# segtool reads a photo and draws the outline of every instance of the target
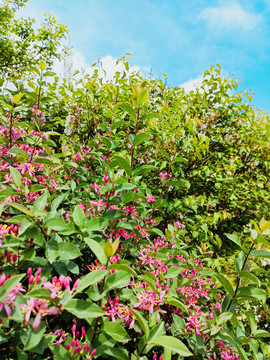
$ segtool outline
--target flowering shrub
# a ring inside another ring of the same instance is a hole
[[[59,87],[59,98],[52,94],[57,85],[40,81],[32,94],[28,88],[12,93],[10,100],[2,94],[1,101],[3,123],[0,127],[0,172],[2,183],[0,191],[1,224],[0,229],[1,261],[0,292],[0,328],[1,358],[5,359],[142,359],[164,360],[173,359],[267,359],[270,349],[266,339],[270,337],[266,322],[261,330],[257,325],[268,313],[269,274],[263,269],[261,259],[269,258],[269,221],[255,221],[240,234],[226,234],[226,244],[231,244],[234,254],[228,252],[225,259],[213,252],[206,225],[202,223],[200,229],[205,229],[206,243],[196,242],[197,225],[190,215],[189,207],[198,209],[200,199],[185,198],[186,210],[167,195],[190,188],[189,180],[176,177],[184,170],[176,166],[181,161],[180,146],[174,144],[169,148],[170,141],[180,141],[177,134],[170,134],[171,128],[155,135],[151,122],[158,115],[148,112],[148,106],[158,107],[155,92],[156,83],[149,81],[135,86],[136,75],[130,78],[133,99],[131,104],[126,104],[128,79],[118,84],[117,103],[113,104],[107,94],[114,84],[99,85],[95,74],[83,87],[73,88],[73,97],[79,104],[70,106],[70,113],[64,134],[64,124],[52,115],[60,106],[67,117],[63,91],[65,84]],[[200,147],[196,154],[198,158],[207,152],[206,138],[199,137]],[[164,148],[157,142],[163,135],[165,143]],[[190,145],[196,136],[189,136],[186,146]],[[43,78],[43,65],[36,72]],[[43,85],[48,95],[42,97]]]

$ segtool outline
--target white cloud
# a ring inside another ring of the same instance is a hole
[[[215,28],[231,28],[229,29],[237,28],[241,28],[244,30],[250,30],[255,28],[260,23],[261,19],[261,15],[256,13],[248,12],[243,9],[239,3],[234,1],[227,4],[223,6],[217,7],[209,7],[205,9],[200,13],[199,18],[203,19],[203,20],[207,21],[209,26]]]
[[[90,66],[85,57],[79,50],[73,48],[70,58],[66,60],[69,62],[70,70],[70,74],[74,73],[77,69],[81,74],[87,74],[92,75],[96,69],[98,69],[99,75],[104,81],[111,81],[117,71],[122,74],[125,70],[128,75],[138,72],[142,70],[146,71],[148,69],[142,69],[138,66],[130,66],[129,71],[126,71],[123,62],[121,61],[118,62],[116,58],[112,57],[111,55],[107,55],[100,59],[98,64],[94,67]],[[53,70],[62,77],[67,75],[65,69],[67,68],[64,61],[56,61]]]
[[[194,91],[195,89],[200,87],[202,83],[203,79],[203,75],[200,75],[195,78],[191,79],[181,84],[180,85],[181,88],[184,88],[185,92],[187,92]]]

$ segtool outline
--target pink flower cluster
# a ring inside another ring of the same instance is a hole
[[[120,299],[117,295],[112,301],[110,295],[107,304],[103,308],[103,310],[107,312],[104,314],[110,318],[112,322],[116,322],[116,318],[123,319],[124,323],[131,329],[134,327],[135,321],[135,316],[134,316],[129,308],[123,304],[120,303]]]
[[[72,290],[70,287],[70,278],[62,275],[58,278],[54,276],[51,282],[47,281],[44,281],[43,286],[45,289],[49,289],[51,292],[51,299],[53,300],[57,297],[61,297],[63,296],[62,289],[63,287],[73,294],[76,290],[79,284],[80,280],[81,279],[77,279],[74,284]]]
[[[22,304],[21,303],[20,308],[25,314],[25,320],[26,324],[28,324],[30,319],[31,313],[35,314],[36,315],[32,325],[33,329],[37,329],[39,327],[42,317],[46,316],[47,315],[56,315],[58,312],[58,308],[54,307],[48,310],[49,304],[45,299],[39,299],[31,297],[27,302],[27,304]]]
[[[91,360],[92,358],[96,353],[96,348],[91,351],[91,347],[85,340],[83,344],[83,339],[85,338],[86,334],[85,328],[83,327],[81,328],[81,332],[77,330],[75,323],[72,327],[72,331],[73,337],[71,343],[66,344],[66,349],[69,353],[70,351],[70,356],[74,355],[79,354],[81,355],[86,354],[87,358],[87,360]]]

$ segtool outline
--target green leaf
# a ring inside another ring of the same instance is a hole
[[[148,342],[150,342],[154,341],[157,336],[161,336],[166,332],[164,324],[164,322],[162,321],[160,322],[154,326],[151,330],[148,338]]]
[[[47,242],[46,247],[46,249],[45,254],[48,260],[51,264],[54,262],[57,257],[59,253],[59,245],[57,241],[52,239],[51,239]]]
[[[56,73],[52,71],[46,71],[43,75],[43,77],[48,77],[46,76],[51,77],[52,77],[56,75]]]
[[[120,264],[113,264],[109,266],[109,269],[113,269],[126,271],[127,272],[134,276],[137,276],[137,274],[132,268],[127,266],[128,265]]]
[[[126,104],[120,104],[118,105],[119,107],[120,108],[126,112],[130,114],[133,119],[136,119],[137,115],[135,111],[130,105]]]
[[[129,183],[123,183],[121,184],[117,184],[114,189],[115,191],[115,195],[114,193],[115,197],[119,192],[126,190],[131,190],[136,187],[136,186]]]
[[[214,273],[214,275],[224,287],[227,292],[229,293],[231,297],[234,295],[234,291],[231,285],[227,279],[222,275],[218,273]]]
[[[162,237],[164,237],[164,235],[162,231],[160,229],[156,228],[152,228],[147,232],[156,234]]]
[[[60,231],[65,230],[67,229],[67,225],[63,219],[59,218],[51,218],[46,221],[45,226],[52,229],[56,231]]]
[[[0,303],[3,302],[3,301],[10,292],[11,291],[12,291],[25,275],[26,274],[19,274],[21,275],[17,275],[10,277],[12,278],[7,279],[1,287],[0,299]]]
[[[225,234],[228,238],[229,239],[240,247],[242,250],[243,251],[246,253],[247,251],[244,246],[242,246],[241,242],[238,236],[234,234],[229,234],[227,233]]]
[[[108,219],[112,220],[110,219],[115,219],[121,217],[123,217],[123,211],[110,209],[111,210],[106,211],[105,215],[104,213],[104,218]]]
[[[19,148],[15,147],[12,147],[14,148],[9,149],[8,153],[14,155],[19,155],[26,159],[28,158],[28,154],[23,150]]]
[[[163,336],[158,336],[154,338],[154,342],[153,340],[152,343],[158,346],[161,346],[170,350],[184,357],[188,357],[193,355],[187,347],[178,339],[174,337],[165,335]]]
[[[250,252],[250,256],[254,257],[263,258],[268,258],[269,260],[270,256],[270,252],[265,250],[253,250]]]
[[[51,298],[51,291],[49,289],[41,288],[42,289],[38,288],[40,289],[33,289],[25,294],[25,298],[26,297],[28,298],[33,297],[41,299],[45,299],[50,300]]]
[[[187,309],[185,305],[177,299],[173,297],[169,296],[171,297],[167,297],[165,301],[167,303],[170,305],[177,307],[182,310],[182,311],[187,312]]]
[[[102,141],[108,149],[111,149],[112,145],[112,142],[107,138],[103,136],[99,136]]]
[[[130,360],[129,356],[128,355],[128,351],[126,349],[122,348],[112,348],[108,347],[103,353],[107,355],[109,355],[110,358],[115,358],[119,360]]]
[[[221,325],[225,322],[229,320],[233,317],[233,313],[231,312],[224,312],[220,315],[219,316],[217,320],[217,324],[219,325]]]
[[[135,192],[127,192],[122,198],[123,203],[126,204],[129,202],[136,201],[141,198],[144,198]]]
[[[267,295],[265,291],[261,289],[254,287],[248,286],[250,287],[242,287],[238,289],[236,296],[237,299],[242,300],[259,300],[261,301],[265,299]]]
[[[116,272],[115,272],[107,277],[105,282],[104,291],[106,291],[108,292],[114,289],[120,289],[125,287],[129,285],[130,278],[130,274],[125,271],[119,270]]]
[[[135,137],[133,141],[133,145],[136,146],[140,145],[140,144],[149,140],[149,135],[146,133],[141,133],[139,134]]]
[[[140,312],[134,309],[130,309],[131,313],[132,312],[136,319],[139,323],[142,329],[146,336],[147,339],[149,335],[149,328],[147,322],[141,314]]]
[[[106,270],[96,270],[92,272],[91,272],[83,277],[82,277],[80,282],[77,288],[76,293],[80,293],[82,291],[86,288],[95,283],[97,283],[105,277],[108,273],[108,271]]]
[[[36,158],[33,162],[33,163],[44,164],[52,166],[56,165],[55,164],[52,160],[42,157],[40,157]]]
[[[95,231],[103,229],[107,224],[109,220],[107,217],[103,216],[99,217],[97,217],[92,219],[85,222],[84,226],[83,231],[89,231],[87,232],[94,231]]]
[[[83,225],[85,218],[84,213],[80,206],[78,205],[76,206],[75,207],[73,213],[73,217],[75,224],[81,228]]]
[[[29,333],[28,338],[23,350],[26,351],[28,351],[32,349],[39,344],[43,337],[43,335],[46,329],[46,325],[44,321],[42,321],[37,329],[33,330],[31,326],[29,329]]]
[[[46,65],[45,61],[42,60],[39,64],[39,67],[41,71],[44,71],[46,67]]]
[[[47,203],[48,193],[46,192],[44,192],[39,198],[37,201],[35,201],[33,208],[33,214],[36,215],[34,214],[38,211],[44,210]]]
[[[110,241],[107,241],[104,246],[104,251],[106,256],[109,258],[113,255],[113,251],[112,244],[111,245]]]
[[[21,175],[19,171],[15,168],[11,166],[9,166],[9,168],[14,184],[18,187],[20,187],[22,183],[21,180]]]
[[[83,300],[77,299],[73,299],[69,301],[64,305],[64,309],[68,311],[80,319],[95,318],[105,315],[102,309],[97,305],[95,303],[91,303]]]
[[[144,165],[139,167],[134,170],[133,171],[132,173],[133,177],[138,176],[142,174],[144,174],[151,171],[156,170],[156,167],[151,165]]]
[[[147,90],[143,90],[145,91],[142,91],[139,95],[137,99],[137,103],[139,107],[140,106],[143,105],[146,101],[149,95],[148,94]]]
[[[247,268],[248,264],[248,262],[245,262],[246,256],[244,252],[245,251],[241,251],[238,256],[236,263],[236,268],[239,273],[241,270],[245,270]],[[245,264],[245,266],[243,265]],[[244,269],[243,267],[244,266]]]
[[[84,238],[84,240],[86,243],[90,248],[100,262],[101,264],[105,265],[107,262],[107,257],[104,252],[104,248],[96,241],[92,239],[88,238]]]
[[[12,102],[15,104],[19,102],[24,95],[24,93],[18,93],[20,94],[16,94],[13,98]]]
[[[256,338],[267,338],[265,337],[269,338],[270,337],[270,333],[268,331],[264,330],[256,330],[253,335]]]
[[[149,286],[151,289],[157,293],[158,292],[157,289],[155,281],[153,279],[146,275],[142,275],[137,278],[144,281],[149,285]]]
[[[101,329],[110,336],[117,341],[120,342],[124,343],[130,340],[130,338],[127,333],[123,326],[115,322],[109,321],[105,321]]]
[[[170,267],[167,271],[164,276],[166,278],[171,278],[178,277],[179,273],[180,273],[181,269],[180,267]]]
[[[61,260],[69,260],[74,259],[82,255],[78,247],[75,245],[69,242],[62,242],[60,243],[59,244],[59,253],[58,253]]]
[[[31,220],[26,217],[23,217],[25,218],[21,221],[21,225],[19,229],[19,236],[23,235],[24,233],[33,223]]]
[[[261,283],[259,279],[254,275],[250,272],[248,271],[240,271],[239,273],[240,277],[250,281],[253,283],[254,283],[259,287],[260,287]]]
[[[131,175],[132,171],[131,167],[128,161],[122,157],[118,156],[115,156],[115,159],[121,166],[125,171],[128,174],[126,175]]]

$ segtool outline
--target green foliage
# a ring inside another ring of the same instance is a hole
[[[14,81],[14,90],[1,91],[0,161],[0,214],[1,273],[0,280],[0,354],[3,359],[110,359],[211,359],[229,356],[233,359],[255,359],[266,360],[269,353],[269,265],[270,229],[267,185],[269,181],[269,131],[268,116],[256,113],[236,90],[237,81],[220,77],[220,67],[206,71],[202,88],[188,94],[179,88],[169,88],[159,80],[145,79],[139,74],[128,74],[129,64],[122,58],[126,72],[116,74],[113,82],[104,82],[95,70],[94,75],[59,83],[58,77],[46,71],[47,62],[39,62],[34,71],[38,77],[29,76]],[[13,1],[6,5],[7,12],[11,5],[20,7],[25,1]]]

